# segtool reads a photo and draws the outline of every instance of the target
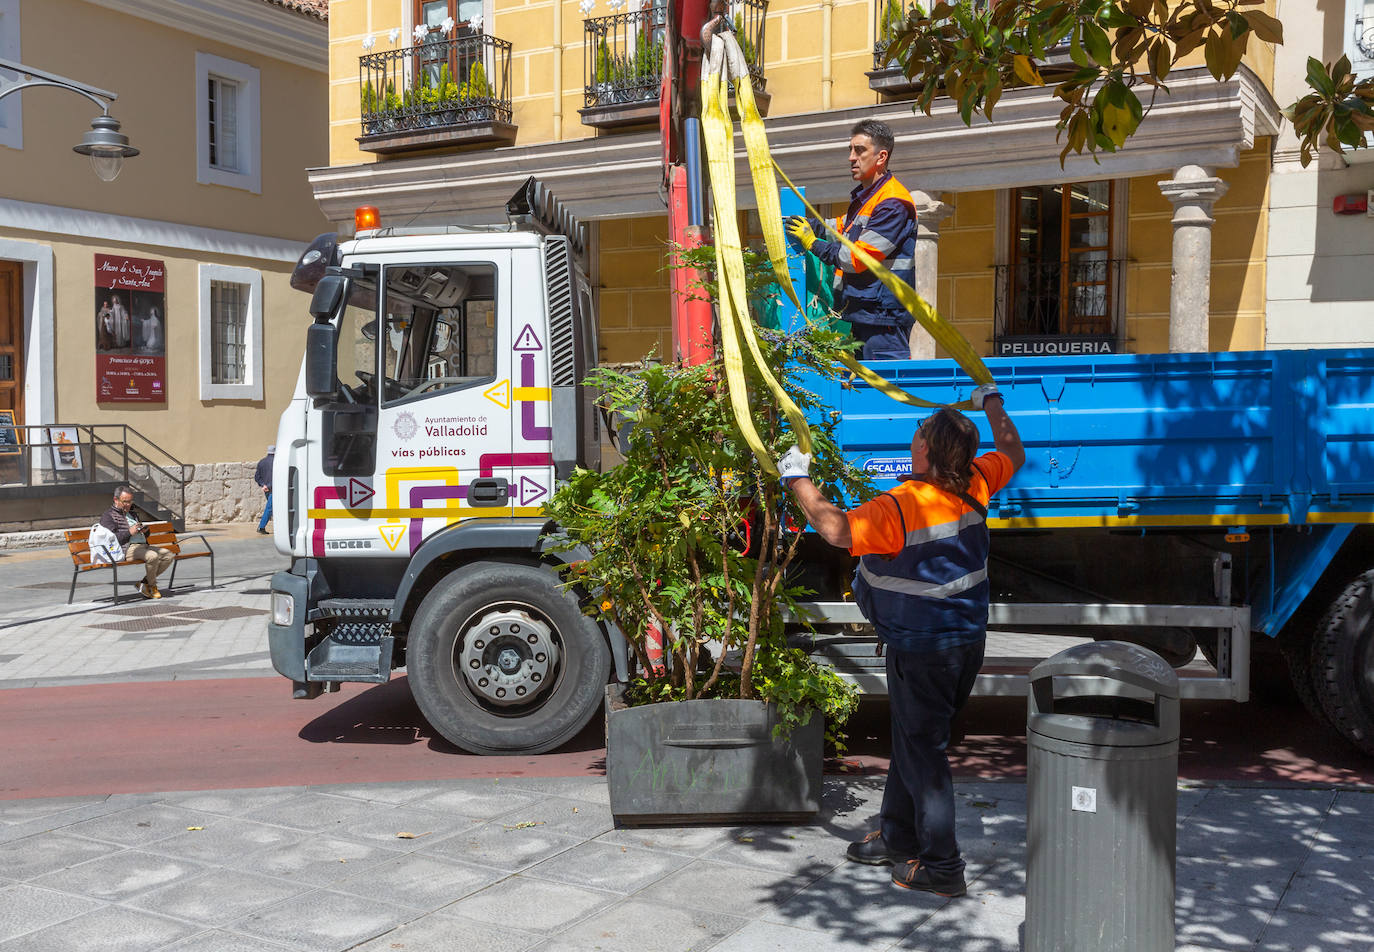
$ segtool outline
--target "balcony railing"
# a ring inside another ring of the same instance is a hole
[[[388,152],[469,142],[489,141],[508,144],[515,140],[510,93],[511,43],[489,35],[476,34],[429,42],[418,46],[368,54],[360,57],[362,148],[369,151]]]
[[[1026,262],[996,266],[996,290],[994,320],[994,338],[1025,337],[1083,336],[1121,341],[1124,321],[1118,301],[1126,259],[1099,259],[1073,261],[1069,266],[1059,262]]]
[[[647,0],[641,10],[585,20],[584,95],[583,121],[589,125],[604,127],[650,122],[657,119],[665,42],[666,3]],[[731,22],[749,66],[751,84],[757,95],[761,111],[767,111],[763,65],[767,0],[739,0],[731,5]]]
[[[1368,60],[1374,60],[1374,15],[1362,15],[1355,17],[1353,41],[1362,58]]]

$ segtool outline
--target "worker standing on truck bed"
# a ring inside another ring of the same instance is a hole
[[[917,216],[913,198],[888,169],[894,146],[894,137],[887,124],[871,119],[858,122],[851,131],[849,161],[852,179],[857,182],[844,218],[830,224],[909,285],[913,284]],[[787,231],[794,243],[836,269],[835,289],[841,318],[851,324],[854,338],[864,343],[861,359],[909,359],[913,318],[892,293],[839,242],[826,239],[822,223],[798,216],[788,219]]]
[[[830,503],[808,477],[810,457],[795,446],[779,461],[779,471],[815,531],[827,541],[861,557],[853,587],[855,598],[886,648],[886,671],[891,711],[892,755],[880,813],[880,828],[848,847],[847,858],[864,864],[894,866],[893,882],[904,887],[953,897],[965,893],[964,864],[956,842],[952,780],[946,752],[952,720],[969,697],[983,659],[989,603],[987,503],[1025,461],[1023,445],[995,384],[976,388],[972,404],[986,414],[996,449],[976,458],[980,438],[975,423],[960,412],[945,407],[921,423],[911,443],[912,473],[893,489],[848,512]]]

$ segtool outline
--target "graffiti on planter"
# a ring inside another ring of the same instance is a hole
[[[709,761],[698,764],[684,764],[679,757],[668,756],[656,761],[654,750],[646,750],[630,778],[630,786],[647,786],[658,792],[668,791],[684,793],[694,791],[713,791],[730,792],[749,788],[749,772],[741,766],[723,766]]]

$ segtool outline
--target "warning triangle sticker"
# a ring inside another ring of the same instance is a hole
[[[511,404],[511,392],[509,380],[503,380],[482,392],[483,396],[497,404],[504,409],[509,409]]]
[[[513,351],[543,351],[543,345],[537,336],[531,324],[526,324],[517,337],[513,347]]]
[[[385,542],[391,551],[395,551],[406,533],[406,527],[403,525],[385,525],[378,528],[384,542]]]
[[[367,484],[356,478],[351,478],[347,486],[347,504],[350,509],[356,508],[363,502],[375,495],[375,490]]]
[[[520,480],[520,504],[525,507],[532,502],[541,498],[547,494],[547,488],[534,480],[527,476],[522,476]]]

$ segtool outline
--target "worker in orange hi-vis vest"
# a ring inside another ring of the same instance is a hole
[[[987,505],[1026,460],[1023,445],[994,384],[974,389],[972,405],[986,414],[996,449],[977,457],[980,440],[977,425],[963,413],[944,407],[921,423],[911,443],[912,473],[891,490],[848,512],[830,503],[808,476],[810,457],[795,446],[779,462],[779,471],[813,528],[823,539],[860,557],[853,588],[856,601],[884,644],[891,716],[892,754],[877,830],[849,846],[846,856],[854,862],[894,866],[893,881],[900,886],[953,897],[965,893],[964,864],[956,840],[952,778],[946,753],[952,721],[970,695],[983,659],[989,608]]]
[[[830,224],[908,285],[913,284],[917,217],[914,199],[888,169],[895,141],[888,125],[876,120],[863,120],[852,127],[849,148],[849,165],[855,186],[844,218]],[[835,269],[835,297],[841,318],[851,324],[854,337],[864,343],[861,359],[910,359],[910,335],[915,320],[880,280],[841,243],[821,236],[827,234],[820,222],[796,216],[788,220],[787,231],[793,243]]]

